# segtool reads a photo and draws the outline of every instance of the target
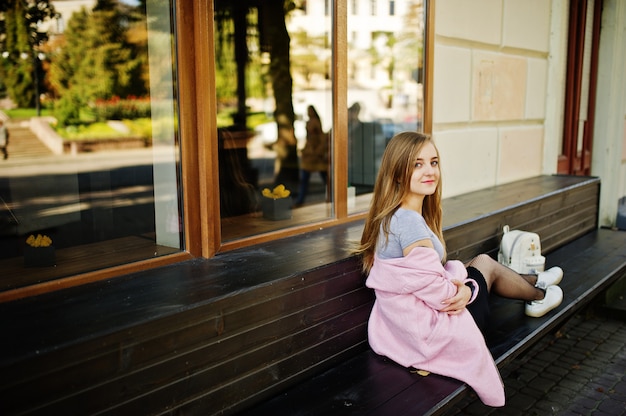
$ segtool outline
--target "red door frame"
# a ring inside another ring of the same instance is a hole
[[[578,150],[578,143],[581,97],[582,93],[585,35],[588,0],[572,0],[570,4],[567,66],[562,151],[559,156],[557,170],[559,174],[589,175],[591,171],[591,155],[593,143],[593,132],[595,112],[599,39],[602,8],[602,0],[595,0],[594,4],[589,81],[589,95],[586,121],[583,126],[582,139],[582,149]]]

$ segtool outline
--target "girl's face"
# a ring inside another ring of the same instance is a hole
[[[432,142],[426,142],[423,146],[414,163],[414,167],[413,172],[410,178],[410,196],[424,197],[435,193],[440,177],[439,162],[436,149]]]

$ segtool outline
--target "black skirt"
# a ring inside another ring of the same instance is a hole
[[[472,303],[468,304],[467,308],[473,317],[478,327],[484,335],[490,312],[489,301],[489,294],[487,285],[484,277],[478,269],[471,266],[467,268],[468,274],[468,278],[474,279],[477,283],[479,287],[479,291],[477,296]]]

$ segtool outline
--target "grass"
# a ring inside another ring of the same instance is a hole
[[[55,128],[58,134],[67,140],[102,139],[126,137],[130,135],[134,136],[151,137],[153,128],[159,129],[161,123],[170,124],[171,120],[156,121],[146,118],[131,120],[124,120],[124,124],[128,127],[130,133],[124,133],[114,129],[103,122],[91,122],[89,114],[81,114],[81,119],[85,120],[85,124],[69,126],[62,128]],[[26,120],[37,115],[36,109],[32,108],[19,108],[3,111],[13,120]],[[252,112],[248,114],[247,123],[249,129],[253,129],[260,124],[272,122],[274,118],[268,117],[262,112]],[[218,122],[218,126],[223,127],[232,125],[232,109],[229,111],[222,111],[217,116]],[[46,108],[42,108],[40,112],[40,116],[54,116],[53,110]]]
[[[16,108],[18,109],[3,110],[11,119],[16,120],[22,120],[37,116],[37,112],[36,109],[26,108]],[[40,116],[49,116],[53,115],[51,110],[44,108],[42,108],[40,112]]]
[[[116,130],[103,122],[97,122],[88,124],[67,126],[64,128],[55,128],[56,132],[62,137],[67,140],[101,139],[118,138],[127,136],[129,135]]]
[[[247,116],[247,127],[252,130],[259,125],[262,124],[274,121],[273,117],[269,117],[263,112],[250,112]],[[222,111],[217,114],[217,123],[218,127],[227,127],[232,125],[233,121],[232,117],[233,113],[233,109],[228,109],[223,111]]]

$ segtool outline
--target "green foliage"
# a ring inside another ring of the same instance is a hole
[[[139,96],[147,94],[146,83],[141,77],[145,69],[141,66],[145,61],[145,49],[132,44],[127,39],[127,18],[114,6],[118,3],[100,1],[92,13],[84,9],[73,14],[67,25],[64,44],[52,58],[49,75],[50,82],[60,97],[59,109],[63,112],[60,116],[64,123],[73,118],[80,109],[96,107],[95,103],[99,100],[107,100],[113,97]]]
[[[274,119],[272,118],[267,117],[267,115],[263,112],[257,112],[253,113],[249,113],[248,116],[248,128],[253,129],[262,124],[263,124],[274,121]]]
[[[132,120],[124,120],[124,123],[130,131],[132,135],[144,137],[149,138],[153,137],[152,131],[153,127],[153,121],[148,118],[139,118]]]
[[[66,94],[60,99],[56,102],[55,107],[55,115],[57,119],[59,126],[64,127],[71,124],[80,124],[80,104],[73,100],[72,94]]]
[[[124,120],[123,123],[127,130],[126,132],[118,130],[112,127],[106,122],[80,123],[64,126],[57,125],[54,130],[62,137],[67,140],[74,140],[97,139],[101,140],[119,138],[132,136],[148,138],[152,137],[152,128],[159,128],[159,124],[168,123],[172,121],[162,120],[158,120],[154,121],[148,118],[140,118],[132,120]]]
[[[262,124],[275,121],[272,117],[268,117],[265,112],[254,112],[247,114],[247,126],[249,129],[253,129]],[[227,127],[232,126],[233,120],[233,115],[234,109],[228,108],[222,111],[218,112],[217,117],[217,123],[218,127]]]
[[[133,119],[145,117],[150,117],[151,113],[151,104],[149,99],[140,99],[132,97],[128,99],[121,99],[118,97],[113,97],[105,101],[101,99],[95,101],[94,112],[96,119],[100,121],[111,120]]]
[[[311,36],[303,29],[292,34],[292,39],[291,43],[294,49],[300,52],[290,56],[292,70],[303,78],[307,84],[311,82],[313,76],[317,76],[323,79],[329,76],[330,63],[329,58],[323,60],[319,58],[325,56],[328,51],[328,41],[324,35],[320,36]]]
[[[41,80],[43,75],[39,62],[35,62],[35,53],[48,38],[48,33],[38,31],[39,23],[56,15],[54,8],[49,0],[33,0],[29,1],[15,0],[3,0],[0,4],[0,11],[2,15],[0,22],[0,49],[3,53],[0,66],[0,77],[8,95],[18,106],[35,106],[35,86],[41,91],[43,86]]]
[[[32,65],[30,61],[20,60],[15,63],[15,65],[7,69],[6,73],[7,79],[7,92],[9,96],[18,107],[34,107],[34,101],[35,97],[33,83]]]
[[[230,13],[225,10],[220,10],[216,19],[216,24],[218,28],[216,32],[216,55],[215,59],[216,69],[216,91],[218,104],[223,107],[236,105],[238,84],[237,75],[237,65],[234,42],[235,34],[235,27]],[[246,56],[246,72],[245,79],[246,89],[245,93],[247,97],[265,97],[269,79],[267,75],[267,65],[262,63],[261,54],[252,52]],[[257,29],[256,24],[257,18],[252,9],[247,17],[250,24],[246,32],[253,37]]]
[[[67,140],[101,139],[114,138],[118,138],[127,136],[129,135],[116,130],[104,122],[96,122],[98,123],[82,124],[74,124],[62,127],[57,127],[56,132],[62,137]]]
[[[13,109],[7,109],[3,110],[11,120],[27,120],[35,116],[36,116],[36,110],[33,108],[15,108]],[[40,114],[44,116],[52,115],[52,112],[48,109],[43,109]]]

